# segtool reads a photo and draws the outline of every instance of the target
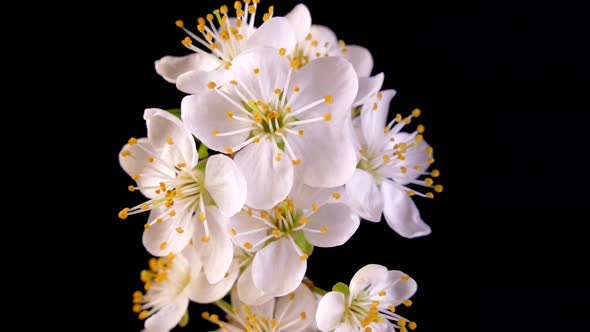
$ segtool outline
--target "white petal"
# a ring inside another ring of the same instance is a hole
[[[137,175],[141,175],[136,182],[139,187],[144,187],[159,186],[159,182],[167,182],[167,179],[163,177],[162,173],[170,177],[175,177],[174,171],[159,164],[149,163],[147,158],[157,156],[148,138],[140,138],[133,146],[126,144],[121,151],[129,151],[131,155],[123,157],[121,153],[119,155],[119,161],[122,168],[129,176]],[[159,196],[154,189],[141,189],[142,194],[149,198],[154,198]],[[146,151],[153,151],[150,153]]]
[[[276,328],[278,331],[293,332],[298,332],[303,330],[310,326],[315,321],[315,317],[317,306],[317,302],[315,296],[305,284],[301,284],[294,292],[294,298],[290,300],[290,295],[286,295],[277,299],[274,318],[283,317],[277,324]],[[292,321],[296,321],[297,322],[286,328],[281,328]],[[305,319],[301,319],[302,312],[305,312]]]
[[[331,125],[337,125],[341,123],[345,117],[350,116],[350,109],[358,90],[358,80],[351,63],[340,57],[327,57],[313,60],[293,74],[291,86],[298,86],[301,92],[291,93],[288,96],[293,112],[318,100],[322,100],[328,95],[334,98],[332,104],[323,103],[303,113],[298,116],[303,119],[321,116],[329,112],[332,116]]]
[[[222,213],[229,217],[239,212],[245,203],[247,192],[246,182],[242,174],[233,161],[233,160],[223,155],[215,155],[208,158],[206,166],[204,187],[211,196]]]
[[[312,39],[318,40],[318,45],[323,46],[327,43],[328,45],[327,47],[328,49],[338,44],[338,40],[335,33],[327,27],[320,25],[315,25],[315,24],[311,26],[310,32],[312,35]]]
[[[284,199],[290,191],[293,181],[293,165],[287,153],[280,151],[276,145],[266,138],[262,138],[259,143],[251,143],[236,154],[234,161],[237,166],[245,177],[248,189],[246,204],[251,207],[259,209],[269,209]],[[276,161],[277,153],[281,153],[280,161]]]
[[[257,288],[254,284],[252,277],[252,269],[249,265],[242,273],[238,279],[237,288],[237,292],[240,300],[245,303],[249,305],[257,306],[267,302],[274,297],[270,294],[264,293],[263,291]]]
[[[226,153],[226,147],[232,147],[244,141],[248,136],[250,132],[244,132],[239,134],[228,136],[212,136],[214,129],[220,133],[241,129],[251,126],[243,122],[229,119],[226,114],[231,111],[237,115],[240,111],[214,91],[208,91],[200,94],[184,97],[181,104],[181,110],[182,120],[196,137],[208,147],[214,150]]]
[[[277,50],[276,53],[281,48],[285,48],[287,53],[290,54],[294,48],[296,43],[296,37],[295,32],[289,21],[283,17],[272,17],[261,25],[256,31],[248,40],[246,49],[257,48],[255,47],[266,46],[271,47]]]
[[[394,135],[394,140],[393,145],[401,142],[414,143],[417,145],[407,150],[406,154],[404,154],[406,160],[400,161],[385,168],[383,171],[389,177],[393,179],[397,183],[405,185],[418,178],[423,174],[421,173],[428,169],[430,165],[427,161],[433,155],[426,153],[426,149],[431,146],[424,140],[415,143],[415,140],[409,140],[410,134],[405,132],[400,132]],[[401,173],[401,166],[406,167],[406,173]],[[413,169],[416,165],[420,166],[420,170]],[[384,140],[388,141],[389,134]]]
[[[193,242],[198,251],[201,252],[201,259],[207,279],[209,283],[216,283],[223,279],[230,266],[233,259],[233,249],[231,239],[227,230],[227,219],[221,214],[217,208],[211,207],[206,207],[206,215],[210,238],[208,242],[201,241],[201,237],[205,234],[202,230],[202,222],[198,220],[192,222],[198,224],[199,230],[193,238]]]
[[[257,246],[250,249],[245,248],[244,244],[248,242],[253,245],[257,244],[259,242],[270,233],[270,228],[261,221],[248,216],[247,212],[242,211],[230,218],[230,226],[237,234],[233,238],[233,242],[244,249],[244,250],[254,252],[258,250],[263,244]],[[241,234],[250,231],[259,230],[258,232],[254,232],[246,235]]]
[[[286,13],[285,17],[289,22],[295,32],[297,41],[303,41],[306,37],[310,31],[312,19],[309,11],[307,7],[303,4],[297,4],[287,15]]]
[[[347,137],[337,130],[330,128],[322,130],[312,127],[315,124],[311,124],[303,136],[291,140],[295,155],[301,160],[301,164],[296,167],[301,167],[302,180],[305,184],[315,187],[337,187],[343,185],[349,180],[353,173],[357,163],[356,156],[353,146],[348,137]]]
[[[325,294],[318,304],[316,316],[316,320],[319,330],[324,331],[330,331],[338,327],[345,311],[345,298],[344,293],[332,291]]]
[[[229,80],[227,70],[204,71],[198,70],[192,70],[179,75],[176,81],[176,87],[181,91],[190,94],[196,94],[208,91],[209,87],[208,86],[209,82],[214,82],[218,86],[225,84]]]
[[[383,148],[385,134],[384,131],[385,128],[391,100],[395,97],[396,91],[394,90],[384,90],[382,93],[382,98],[381,100],[376,96],[371,97],[368,102],[363,108],[360,115],[363,134],[371,152],[380,152]],[[373,109],[373,104],[377,104],[377,109]]]
[[[238,277],[239,273],[238,261],[234,261],[228,272],[227,276],[226,276],[218,282],[213,284],[209,283],[203,270],[201,273],[191,275],[191,280],[189,286],[189,298],[193,301],[199,303],[210,303],[221,299],[230,291]]]
[[[386,278],[388,274],[387,268],[381,265],[375,264],[368,264],[362,268],[357,271],[351,280],[349,287],[351,296],[355,296],[357,294],[366,287],[370,287],[375,284],[378,283]]]
[[[351,211],[349,207],[344,204],[337,203],[323,205],[319,208],[317,212],[310,216],[307,225],[303,230],[307,241],[316,246],[323,247],[332,247],[344,244],[356,231],[360,223],[358,216]],[[328,231],[324,233],[309,232],[309,229],[319,230],[324,227],[328,227]]]
[[[403,280],[401,276],[407,276],[406,274],[400,271],[392,270],[387,273],[387,279],[391,281],[388,286],[387,297],[386,301],[394,306],[401,304],[405,300],[411,298],[417,290],[417,283],[412,277],[407,280]]]
[[[334,192],[338,192],[340,188],[323,188],[311,187],[303,183],[297,175],[294,179],[293,186],[288,196],[294,202],[294,206],[298,209],[306,209],[311,210],[313,204],[320,204],[327,201]]]
[[[161,223],[156,222],[151,225],[150,229],[145,230],[143,234],[143,245],[149,253],[155,256],[164,256],[171,252],[175,254],[181,252],[188,244],[194,231],[194,222],[188,214],[177,211],[176,216],[170,217]],[[149,218],[149,223],[161,215],[168,209],[161,205],[151,210]],[[177,231],[178,227],[182,228],[182,234]]]
[[[371,54],[369,50],[364,47],[355,45],[346,46],[348,52],[344,56],[353,66],[359,78],[362,77],[369,77],[373,68],[373,59]]]
[[[385,322],[379,323],[371,323],[372,331],[379,332],[396,332],[394,326],[387,320],[383,321]]]
[[[200,256],[194,245],[187,245],[183,251],[178,255],[183,257],[186,261],[190,267],[192,275],[196,275],[202,272],[202,264]]]
[[[168,164],[172,165],[176,165],[180,163],[187,163],[190,170],[198,163],[198,155],[193,137],[186,126],[177,117],[166,111],[158,109],[146,109],[144,113],[148,132],[148,137],[154,148],[158,153],[160,158]],[[172,144],[169,144],[171,139]]]
[[[157,73],[167,81],[174,84],[180,75],[192,70],[212,71],[220,66],[220,62],[212,57],[200,55],[200,54],[193,53],[185,56],[165,56],[155,62],[155,68]]]
[[[188,297],[180,295],[176,300],[169,304],[163,307],[156,313],[150,317],[146,320],[144,325],[147,330],[166,331],[170,330],[177,325],[180,320],[186,311],[188,307],[189,300]]]
[[[359,77],[358,82],[358,90],[357,95],[352,105],[358,105],[362,104],[366,102],[368,98],[378,93],[382,86],[384,78],[384,73],[380,73],[376,75],[371,77]]]
[[[364,330],[360,330],[360,331],[357,329],[347,321],[346,323],[343,323],[338,326],[334,329],[334,332],[359,332]]]
[[[345,187],[347,195],[349,199],[347,203],[350,207],[364,219],[374,222],[379,222],[383,211],[384,205],[381,193],[378,188],[372,175],[365,171],[357,168],[351,178],[347,183]]]
[[[384,181],[381,186],[381,190],[383,195],[384,205],[384,217],[389,226],[400,235],[407,238],[411,238],[428,235],[431,231],[430,227],[422,221],[418,210],[415,204],[409,196],[402,190],[398,188],[389,181]]]
[[[301,260],[299,256],[288,239],[283,237],[278,240],[271,243],[262,249],[256,254],[252,264],[252,276],[256,287],[267,293],[273,294],[275,296],[283,296],[295,290],[302,281],[306,271],[307,265],[307,260]]]

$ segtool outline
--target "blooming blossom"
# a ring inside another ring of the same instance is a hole
[[[179,84],[184,91],[194,94],[184,98],[181,105],[182,118],[194,135],[211,149],[229,154],[235,154],[234,161],[245,177],[249,189],[246,204],[254,208],[270,209],[285,198],[293,185],[293,167],[299,167],[303,182],[308,185],[320,187],[336,187],[344,184],[352,175],[355,165],[355,157],[352,143],[342,130],[357,90],[357,79],[353,68],[345,59],[338,57],[316,59],[295,72],[296,61],[287,61],[285,49],[258,48],[238,55],[228,70],[212,72],[192,72],[191,79]]]
[[[118,214],[123,220],[130,215],[150,211],[143,237],[144,246],[153,256],[161,256],[182,251],[193,239],[200,253],[210,282],[218,282],[227,271],[232,259],[232,244],[227,229],[227,218],[242,209],[246,195],[246,184],[244,178],[231,159],[222,155],[212,156],[200,164],[193,137],[180,120],[168,112],[157,109],[146,109],[144,116],[148,130],[148,137],[139,139],[131,138],[120,154],[120,166],[136,181],[136,185],[129,186],[129,190],[142,192],[149,200],[134,207],[124,209]]]
[[[396,313],[396,307],[402,303],[406,306],[410,306],[412,302],[409,298],[417,291],[417,283],[401,271],[389,270],[383,266],[375,264],[369,264],[359,270],[353,277],[349,288],[340,283],[337,291],[328,292],[319,302],[316,317],[317,326],[322,331],[333,331],[337,332],[352,331],[392,331],[396,330],[407,331],[407,327],[413,330],[417,325]]]
[[[400,131],[422,112],[416,108],[409,117],[404,118],[399,114],[386,126],[386,122],[390,102],[395,95],[395,90],[385,90],[370,98],[362,107],[360,117],[353,120],[353,139],[359,161],[357,168],[345,187],[349,204],[362,218],[375,222],[380,221],[382,212],[390,227],[402,236],[410,238],[427,235],[431,232],[430,227],[422,221],[418,209],[410,197],[415,195],[431,198],[435,197],[432,192],[422,193],[407,186],[411,184],[431,188],[436,192],[441,192],[444,188],[439,184],[435,185],[432,177],[439,177],[439,170],[428,171],[429,166],[434,162],[433,150],[423,138],[424,126],[418,125],[416,131],[409,133]]]
[[[239,269],[237,266],[233,268],[218,282],[214,284],[209,283],[202,268],[202,263],[193,247],[189,246],[176,256],[172,254],[166,257],[154,258],[150,259],[149,264],[150,269],[142,271],[140,279],[144,282],[145,294],[137,290],[133,295],[133,311],[139,314],[139,319],[146,319],[144,328],[148,331],[169,331],[178,323],[187,310],[189,300],[201,303],[209,303],[219,300],[228,293],[238,276]]]
[[[195,53],[183,57],[166,56],[155,62],[156,71],[166,80],[172,83],[176,83],[183,80],[182,75],[191,71],[210,71],[231,66],[232,60],[242,52],[249,49],[261,46],[273,47],[277,49],[284,48],[290,53],[294,47],[296,40],[292,27],[284,17],[273,17],[274,7],[270,6],[263,17],[264,23],[259,27],[255,28],[255,18],[260,0],[246,1],[234,1],[235,17],[230,18],[228,6],[224,5],[203,17],[198,17],[197,34],[187,28],[182,20],[176,21],[176,25],[182,29],[188,36],[181,42],[184,46]]]
[[[293,291],[301,283],[307,268],[307,260],[314,247],[332,247],[342,245],[352,236],[359,226],[359,218],[344,204],[339,202],[341,194],[333,189],[309,187],[297,181],[293,189],[286,199],[269,210],[257,210],[248,208],[229,219],[234,243],[254,255],[250,271],[246,270],[241,278],[251,278],[251,283],[256,287],[248,290],[249,294],[241,295],[242,301],[256,301],[256,296],[281,296]]]

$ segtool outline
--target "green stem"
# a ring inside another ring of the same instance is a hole
[[[323,296],[324,295],[328,292],[327,291],[320,288],[314,285],[314,286],[311,290],[312,292]]]

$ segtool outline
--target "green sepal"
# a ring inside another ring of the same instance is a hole
[[[171,109],[167,109],[166,111],[179,118],[180,120],[181,116],[181,110],[178,108],[175,108]]]

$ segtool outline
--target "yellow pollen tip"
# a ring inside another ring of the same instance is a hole
[[[135,187],[132,185],[130,185],[129,184],[128,189],[130,192],[134,192],[135,191]]]
[[[236,80],[230,80],[230,82],[229,83],[233,85],[236,85],[237,87],[238,83]]]
[[[417,127],[417,128],[418,133],[422,133],[426,130],[425,129],[424,125],[420,124]]]
[[[166,248],[167,244],[165,241],[161,243],[160,246],[160,250],[164,250]]]
[[[417,136],[416,134],[415,140],[416,142],[420,142],[423,141],[424,137],[423,139],[423,135],[419,134]]]
[[[279,55],[284,56],[285,56],[286,52],[286,49],[284,48],[280,48],[279,51]]]
[[[256,10],[257,9],[253,6],[249,6],[248,8],[248,12],[251,14],[254,14]]]
[[[248,216],[252,216],[253,214],[253,212],[251,208],[250,207],[247,211]]]
[[[281,92],[281,90],[277,88],[274,90],[275,95],[276,93],[278,96]]]
[[[421,169],[419,165],[415,165],[413,168],[414,170],[419,171]]]
[[[381,100],[383,96],[383,95],[380,91],[377,95],[378,99]]]
[[[230,111],[230,112],[227,113],[227,117],[231,119],[232,118],[233,118],[234,113]]]
[[[213,19],[213,15],[210,13],[206,15],[206,19],[209,21],[212,21]]]
[[[301,320],[305,320],[306,318],[306,312],[301,312],[300,316],[301,318]]]
[[[259,143],[260,142],[260,138],[258,137],[257,136],[254,140],[255,143]]]
[[[419,117],[421,114],[421,110],[417,108],[412,111],[412,115],[415,117]]]
[[[300,90],[301,89],[297,86],[294,87],[294,92],[299,92]]]
[[[275,159],[277,162],[281,161],[281,153],[277,153]]]
[[[200,212],[198,216],[200,221],[205,221],[206,219],[205,213],[204,212]]]
[[[259,68],[256,68],[253,70],[254,74],[259,74],[260,70]]]
[[[398,325],[403,328],[404,327],[406,326],[407,322],[405,319],[401,318],[398,321]]]
[[[303,261],[307,260],[309,256],[307,255],[309,254],[302,254],[304,255],[300,256],[300,260]]]
[[[294,300],[295,296],[294,292],[293,294],[292,292],[289,296],[289,300]]]
[[[341,198],[341,195],[338,193],[334,193],[333,192],[332,197],[337,200]]]
[[[207,85],[208,88],[210,89],[214,89],[216,87],[216,83],[212,81],[210,81]]]
[[[142,203],[140,206],[140,207],[142,210],[146,210],[149,209],[149,205],[146,203]]]
[[[173,138],[171,136],[167,136],[166,140],[167,142],[167,144],[172,145],[173,143]]]
[[[181,163],[177,164],[177,167],[180,168],[186,167],[186,163],[182,162],[184,163]]]
[[[436,184],[434,188],[435,192],[440,193],[443,191],[443,186],[439,184]]]
[[[426,185],[431,186],[433,184],[433,180],[430,178],[426,178],[424,181]]]
[[[242,7],[242,3],[239,1],[235,1],[234,4],[234,9],[241,9]]]
[[[149,311],[145,310],[141,312],[141,314],[140,312],[138,316],[140,320],[145,320],[143,319],[147,318],[148,314],[148,312]]]
[[[433,148],[431,147],[427,147],[426,149],[425,147],[425,152],[428,154],[432,154],[433,152]]]
[[[157,218],[156,222],[160,224],[164,221],[163,220],[162,218]]]
[[[438,170],[434,170],[431,172],[431,176],[433,177],[437,177],[440,176],[440,171]]]
[[[128,142],[129,145],[132,146],[136,144],[137,144],[137,139],[132,137],[132,138],[129,139]]]
[[[290,67],[293,68],[298,67],[299,63],[299,59],[297,58],[296,58],[290,62]]]
[[[304,132],[303,130],[299,130],[298,132],[299,136],[303,136]]]
[[[228,7],[226,5],[222,5],[220,8],[220,12],[223,14],[226,14],[228,11]]]
[[[184,231],[181,227],[177,227],[176,230],[176,232],[180,234],[184,233]]]
[[[428,198],[434,198],[434,194],[432,192],[428,192],[424,195]]]
[[[378,104],[376,103],[374,103],[372,108],[373,110],[377,110],[378,108]]]
[[[273,318],[270,322],[270,323],[272,327],[276,327],[277,323],[278,322],[274,319]]]
[[[133,180],[137,180],[141,177],[137,174],[133,174],[135,175],[132,175],[132,178]]]
[[[181,42],[184,46],[188,46],[192,44],[192,41],[190,37],[185,37]]]
[[[154,158],[152,157],[150,157],[146,160],[150,163],[153,163],[154,162]]]
[[[371,327],[366,327],[365,330],[365,332],[372,332],[372,331]]]
[[[201,241],[205,243],[207,243],[210,239],[210,237],[204,235],[204,236],[201,237]]]
[[[390,161],[391,161],[389,156],[388,155],[384,155],[383,158],[384,163],[388,164]]]
[[[434,163],[435,159],[433,158],[429,158],[427,161],[427,163],[431,164]]]
[[[411,122],[411,118],[407,117],[408,118],[404,118],[403,120],[405,124],[410,124]]]
[[[395,307],[393,305],[389,305],[388,308],[391,312],[395,312]]]
[[[135,291],[133,294],[133,298],[137,298],[143,296],[143,293],[139,291]]]
[[[209,312],[202,312],[201,317],[204,319],[209,319],[210,315]]]
[[[318,208],[318,204],[317,203],[313,203],[312,206],[312,208],[313,212],[317,212]]]
[[[214,314],[210,316],[211,321],[216,322],[219,320],[219,319],[218,315]]]
[[[232,154],[233,152],[234,151],[230,148],[232,147],[226,146],[225,149],[228,154]]]
[[[253,246],[252,245],[250,242],[247,242],[243,244],[244,247],[249,250],[252,249]]]
[[[400,279],[404,281],[407,281],[411,278],[407,275],[402,275]]]
[[[396,120],[397,122],[401,122],[402,120],[402,115],[398,113],[397,115],[396,113]]]
[[[184,27],[184,22],[181,20],[177,20],[175,23],[177,27],[181,27],[180,28]]]
[[[326,95],[324,99],[325,102],[329,104],[332,104],[334,100],[332,96],[330,95]]]
[[[417,327],[417,326],[416,322],[410,322],[409,325],[408,325],[411,330],[415,330]]]
[[[303,217],[305,218],[301,218],[299,221],[299,224],[302,225],[306,224],[308,222],[308,218],[307,217]]]
[[[174,217],[176,214],[175,210],[173,210],[169,212],[169,216]]]
[[[128,150],[124,150],[121,152],[121,156],[124,157],[126,157],[130,155],[130,151]]]
[[[291,107],[287,106],[285,109],[285,113],[289,114],[290,112],[291,114]]]
[[[400,169],[403,174],[407,173],[407,168],[405,166],[401,166]]]
[[[414,196],[415,194],[415,192],[411,190],[409,190],[406,192],[408,196]]]
[[[386,291],[382,291],[377,294],[382,297],[386,295]]]
[[[330,121],[331,119],[331,114],[329,113],[325,113],[323,117],[325,121]]]
[[[146,224],[148,223],[144,224],[144,228],[145,230],[149,230],[151,228],[150,224]]]
[[[276,229],[272,231],[272,233],[276,238],[277,236],[277,238],[281,236],[281,231],[277,229]]]
[[[237,231],[233,228],[231,228],[231,233],[233,236],[237,235]]]
[[[298,159],[294,160],[292,160],[292,165],[300,165],[301,163],[302,162]]]
[[[203,17],[199,17],[198,19],[197,17],[197,23],[200,25],[204,25],[205,23],[205,19]]]
[[[325,233],[329,231],[329,228],[325,226],[320,229],[320,233]]]
[[[215,136],[214,137],[220,132],[217,130],[213,130],[211,134],[211,136]]]

